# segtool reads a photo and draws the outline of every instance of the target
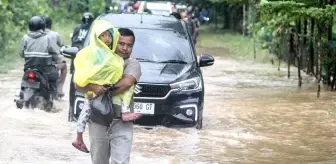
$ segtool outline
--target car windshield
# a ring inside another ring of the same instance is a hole
[[[134,31],[136,40],[131,57],[139,59],[139,61],[156,62],[191,63],[195,61],[190,44],[186,37],[182,34],[177,32],[164,30],[144,29],[131,29]],[[89,44],[90,36],[89,34],[85,41],[84,46],[86,46]]]
[[[170,62],[168,61],[176,62],[180,61],[182,63],[190,63],[194,61],[190,45],[188,41],[185,36],[184,36],[179,33],[172,31],[161,30],[143,29],[133,29],[136,39],[132,54],[132,57],[144,60],[156,62]]]

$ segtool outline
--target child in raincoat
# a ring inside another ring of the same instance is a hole
[[[89,84],[94,84],[102,86],[105,85],[114,85],[123,77],[124,60],[123,58],[114,53],[116,48],[119,36],[118,30],[112,26],[109,22],[102,20],[98,20],[94,22],[90,38],[90,42],[89,46],[81,50],[77,55],[74,61],[75,70],[74,78],[74,82],[80,87],[85,87]],[[88,151],[82,139],[82,136],[91,113],[91,108],[90,103],[86,101],[83,108],[78,120],[77,125],[77,140],[71,144],[81,151],[88,152]],[[121,105],[122,113],[126,113],[130,111],[129,105],[130,105],[134,90],[134,84],[132,87],[123,93],[112,97],[113,104]],[[93,93],[92,91],[88,91],[85,95],[87,99],[88,98],[95,97],[97,93]],[[103,111],[106,109],[97,109],[103,114],[109,113],[109,111]],[[98,92],[99,95],[106,90]]]

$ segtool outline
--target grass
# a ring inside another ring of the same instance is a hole
[[[21,39],[20,37],[13,45],[7,45],[9,46],[7,54],[6,53],[2,59],[1,57],[0,64],[0,73],[6,73],[10,70],[16,67],[18,63],[20,58],[19,53],[19,46]]]
[[[7,54],[3,56],[5,57],[0,60],[0,73],[9,73],[7,72],[13,69],[18,67],[16,66],[18,65],[23,65],[24,60],[19,56],[19,47],[21,39],[21,37],[20,37],[15,40],[13,45],[8,45],[10,46],[8,54]],[[52,29],[60,34],[61,38],[65,45],[71,45],[71,43],[70,32],[71,34],[76,26],[76,24],[72,21],[69,20],[65,21],[65,20],[60,23],[55,22]],[[23,31],[19,34],[22,36],[27,32]]]
[[[65,45],[71,45],[71,43],[70,32],[71,34],[77,25],[74,21],[70,20],[65,20],[67,21],[62,21],[62,23],[59,23],[55,22],[52,28],[52,30],[53,30],[59,33],[64,44]]]
[[[274,55],[268,53],[268,50],[260,49],[260,45],[256,44],[256,59],[254,59],[254,46],[252,38],[236,33],[230,31],[226,31],[221,29],[216,29],[211,25],[207,26],[201,26],[199,34],[199,41],[198,48],[202,51],[207,51],[213,53],[208,55],[224,57],[231,57],[239,59],[248,60],[253,60],[264,63],[266,62],[270,62],[271,58],[274,58]]]

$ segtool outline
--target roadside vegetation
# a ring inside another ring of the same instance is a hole
[[[218,57],[228,57],[237,59],[242,60],[255,60],[256,62],[269,63],[273,62],[278,59],[274,55],[270,54],[268,50],[263,48],[261,44],[254,43],[252,38],[244,36],[236,32],[229,30],[220,29],[216,29],[214,25],[210,24],[211,25],[205,25],[201,26],[199,34],[199,41],[197,45],[199,53],[210,53],[208,54]]]
[[[231,55],[240,58],[246,58],[264,62],[270,61],[274,63],[281,61],[287,64],[288,68],[288,79],[292,74],[290,71],[293,66],[297,68],[298,86],[301,86],[301,71],[305,72],[309,75],[316,78],[318,82],[318,94],[323,81],[331,90],[336,90],[336,28],[335,24],[336,8],[336,0],[177,0],[172,1],[181,2],[185,1],[201,7],[206,7],[212,9],[211,20],[213,25],[209,26],[203,26],[200,33],[200,40],[198,47],[220,47],[224,50],[231,51]],[[75,26],[80,20],[81,15],[86,11],[90,11],[96,16],[107,11],[107,4],[113,2],[108,0],[90,0],[86,1],[74,0],[36,0],[32,1],[18,0],[13,1],[7,0],[0,0],[0,22],[4,25],[0,30],[0,71],[3,72],[9,69],[13,66],[12,61],[18,58],[17,48],[22,36],[27,30],[27,23],[30,17],[34,15],[46,15],[51,17],[55,23],[55,31],[60,32],[66,44],[70,44],[67,39]]]
[[[0,0],[0,21],[2,26],[0,29],[0,73],[4,73],[13,68],[16,67],[16,62],[21,62],[20,58],[18,54],[18,48],[23,35],[27,32],[28,28],[28,22],[31,17],[35,15],[42,15],[51,17],[53,21],[54,26],[54,30],[60,33],[66,45],[70,45],[70,34],[78,22],[79,24],[81,20],[81,16],[85,11],[89,11],[97,15],[104,12],[105,8],[104,0],[99,0],[89,1],[92,3],[87,3],[82,1],[76,0],[68,0],[64,1],[54,0],[35,0],[31,1],[21,0]]]

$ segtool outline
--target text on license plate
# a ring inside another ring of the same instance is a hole
[[[153,103],[144,103],[134,102],[134,112],[136,113],[145,114],[154,115],[155,104]]]

